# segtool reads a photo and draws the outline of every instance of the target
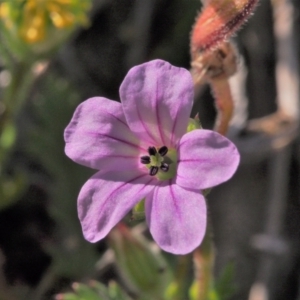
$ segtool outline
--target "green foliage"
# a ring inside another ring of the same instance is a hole
[[[191,255],[178,256],[180,257],[173,256],[169,256],[170,260],[171,258],[170,265],[175,266],[173,270],[172,268],[173,277],[166,290],[165,289],[164,298],[167,300],[176,300],[189,299],[188,292],[193,280],[193,268],[192,255]]]
[[[162,299],[165,290],[170,281],[171,277],[170,271],[164,258],[160,252],[154,250],[149,241],[144,238],[141,234],[136,231],[131,230],[123,224],[121,224],[109,234],[109,243],[114,251],[119,272],[126,283],[139,297],[139,298],[144,300],[149,299]]]
[[[27,182],[24,172],[20,171],[16,171],[16,172],[13,176],[3,175],[1,176],[0,185],[0,210],[5,208],[15,203],[18,199],[18,198],[24,191],[27,186]]]
[[[0,147],[5,151],[6,149],[10,149],[13,145],[15,141],[16,137],[16,129],[15,125],[11,122],[7,122],[3,128],[2,133],[0,137]]]
[[[54,74],[49,74],[40,82],[39,87],[44,93],[37,92],[33,98],[30,106],[31,118],[34,122],[26,124],[26,150],[30,157],[44,167],[53,179],[51,184],[47,186],[50,199],[49,212],[57,224],[58,234],[55,238],[56,242],[51,243],[47,245],[47,251],[53,258],[53,269],[58,275],[79,278],[91,272],[94,268],[97,257],[94,245],[87,242],[83,239],[80,225],[77,215],[77,197],[81,186],[87,179],[91,175],[92,171],[76,164],[69,160],[64,153],[64,144],[63,135],[64,129],[70,120],[76,106],[78,105],[80,97],[67,81]]]
[[[224,300],[228,299],[233,295],[235,291],[234,280],[235,268],[233,263],[230,263],[226,265],[219,278],[215,285],[215,288],[216,292],[219,296],[220,297],[216,299]]]
[[[107,286],[95,281],[92,281],[87,285],[80,283],[74,283],[72,286],[74,290],[74,293],[68,293],[57,295],[56,298],[58,300],[131,300],[121,289],[116,283],[112,282]]]
[[[204,300],[228,300],[233,295],[235,291],[234,282],[234,264],[232,263],[228,263],[222,272],[220,276],[215,282],[211,281],[210,283],[210,287],[207,294],[207,299]],[[195,281],[190,290],[190,300],[198,300],[199,298],[199,286],[196,284],[194,284],[198,282]]]

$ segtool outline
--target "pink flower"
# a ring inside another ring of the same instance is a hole
[[[112,228],[144,197],[146,218],[152,237],[163,250],[177,254],[186,254],[196,248],[202,241],[206,228],[206,202],[201,190],[213,187],[230,179],[236,170],[239,163],[239,154],[235,146],[226,138],[215,132],[208,130],[196,130],[186,133],[193,101],[193,84],[191,76],[187,70],[175,67],[161,60],[156,60],[131,68],[120,88],[121,103],[98,97],[89,99],[78,106],[70,123],[65,130],[66,154],[77,163],[99,170],[83,185],[78,198],[78,212],[85,238],[92,243],[105,237]]]

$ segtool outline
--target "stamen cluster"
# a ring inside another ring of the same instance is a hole
[[[158,150],[153,146],[152,146],[148,148],[148,150],[149,156],[141,156],[140,160],[142,164],[148,165],[149,169],[149,175],[154,176],[158,173],[159,170],[163,170],[161,171],[166,172],[169,170],[169,164],[164,161],[164,157],[168,152],[168,148],[165,146],[160,147]]]

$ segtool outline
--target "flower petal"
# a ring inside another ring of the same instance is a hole
[[[201,242],[204,236],[206,229],[206,205],[204,197],[198,192],[191,190],[187,190],[169,181],[163,181],[160,186],[155,187],[152,198],[150,195],[146,197],[146,216],[150,231],[154,239],[163,250],[176,254],[185,254],[190,252],[196,248]]]
[[[105,237],[108,233],[130,210],[136,204],[152,191],[154,179],[146,174],[135,172],[116,172],[114,181],[108,181],[101,179],[102,175],[97,173],[87,181],[81,190],[78,199],[78,213],[81,223],[84,236],[89,242],[96,242]]]
[[[126,122],[123,112],[121,104],[114,101],[99,97],[95,97],[87,100],[79,105],[76,110],[70,123],[65,130],[64,136],[66,144],[65,151],[68,156],[77,163],[96,169],[113,170],[119,169],[121,165],[122,169],[131,168],[136,168],[139,162],[138,156],[141,150],[137,138],[131,132]]]
[[[176,142],[186,131],[187,125],[193,102],[194,89],[192,79],[190,73],[185,69],[175,67],[161,60],[156,60],[134,67],[129,71],[120,88],[120,96],[127,122],[130,128],[140,139],[145,141],[152,146],[161,146],[174,147]]]
[[[231,141],[216,132],[208,130],[195,130],[184,135],[180,141],[177,148],[178,154],[178,162],[176,182],[179,185],[186,188],[197,189],[204,189],[212,187],[229,180],[235,172],[239,164],[240,156],[236,147]]]

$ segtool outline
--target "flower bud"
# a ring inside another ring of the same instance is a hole
[[[213,50],[221,43],[230,37],[246,22],[258,3],[258,0],[207,0],[205,3],[204,8],[197,19],[192,32],[191,41],[191,46],[192,52],[201,52]]]

